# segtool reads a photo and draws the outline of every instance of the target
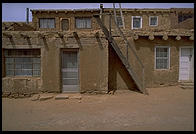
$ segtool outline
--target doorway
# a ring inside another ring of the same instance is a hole
[[[179,71],[179,80],[181,81],[185,80],[186,81],[193,81],[194,79],[194,51],[193,47],[181,47],[180,50],[180,56]]]
[[[79,75],[78,62],[78,50],[76,49],[70,49],[66,50],[62,50],[61,54],[62,60],[61,65],[62,87],[62,92],[79,92],[79,77],[78,73]]]

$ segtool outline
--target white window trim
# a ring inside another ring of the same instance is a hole
[[[132,16],[132,29],[141,29],[142,27],[142,16]],[[133,18],[140,18],[141,19],[141,23],[140,28],[134,28],[133,25]]]
[[[154,66],[154,70],[170,70],[170,46],[155,46],[154,53],[154,64],[155,62]],[[168,48],[168,53],[169,51],[168,58],[168,68],[166,69],[157,69],[156,66],[156,48]]]
[[[158,26],[158,16],[149,16],[149,26]],[[151,25],[150,21],[151,23],[151,19],[152,17],[156,17],[157,19],[157,24],[155,25]]]

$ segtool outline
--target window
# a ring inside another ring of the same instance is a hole
[[[65,31],[69,30],[69,20],[67,19],[62,19],[61,22],[61,29]]]
[[[42,28],[55,28],[55,19],[53,18],[40,18],[39,21],[39,27]]]
[[[158,17],[156,16],[150,16],[149,19],[149,25],[152,26],[157,26],[158,24]]]
[[[91,18],[77,18],[75,19],[76,23],[76,28],[91,28]]]
[[[123,23],[121,17],[122,16],[118,16],[116,17],[117,21],[117,25],[120,27],[123,27]]]
[[[142,17],[140,16],[132,16],[132,29],[137,29],[142,28]]]
[[[4,50],[5,64],[6,72],[6,76],[40,76],[40,49],[6,49]]]
[[[169,69],[169,61],[170,63],[169,59],[170,61],[169,57],[170,55],[170,51],[169,47],[158,46],[156,47],[155,48],[155,65],[156,69]]]

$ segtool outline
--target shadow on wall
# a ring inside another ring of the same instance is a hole
[[[125,89],[126,89],[137,92],[141,93],[137,87],[131,76],[129,74],[125,67],[115,52],[113,48],[109,45],[109,78],[108,82],[109,80],[108,87],[108,94],[111,91],[113,91],[113,93],[118,89],[120,88],[118,87]],[[122,79],[124,82],[125,83],[121,82],[121,84],[118,78],[117,80],[117,74],[119,74]]]

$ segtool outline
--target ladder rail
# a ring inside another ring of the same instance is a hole
[[[127,70],[133,78],[135,81],[135,82],[139,89],[140,90],[145,94],[146,94],[146,92],[143,87],[144,86],[140,86],[142,85],[134,71],[131,70],[131,66],[128,62],[126,58],[125,58],[117,44],[113,38],[110,34],[109,32],[100,19],[99,16],[95,15],[94,16],[96,19],[101,28],[107,39],[110,43],[120,59],[125,66]]]

